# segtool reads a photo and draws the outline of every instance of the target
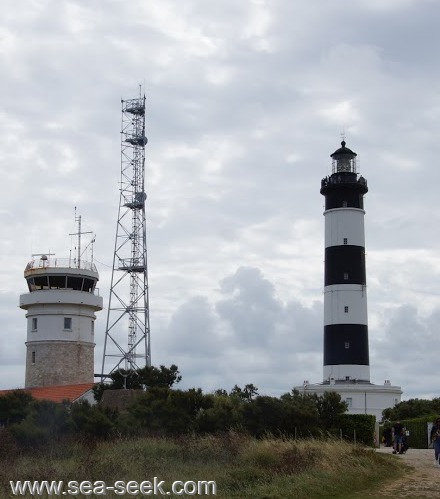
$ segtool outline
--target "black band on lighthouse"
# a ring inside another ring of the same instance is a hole
[[[346,245],[340,246],[333,246],[325,248],[325,286],[337,284],[355,284],[366,285],[365,254],[365,250],[362,246]]]
[[[324,326],[324,365],[369,365],[368,330],[368,326],[359,324],[338,324]]]
[[[321,180],[321,194],[325,196],[325,210],[344,207],[350,207],[363,209],[363,196],[368,190],[367,184],[366,180],[362,177],[357,178],[356,173],[343,172],[339,173],[335,173]]]

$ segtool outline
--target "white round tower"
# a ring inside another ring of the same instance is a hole
[[[30,292],[20,295],[20,308],[27,310],[27,342],[25,387],[65,385],[94,382],[94,330],[95,312],[103,309],[103,300],[97,293],[96,286],[99,276],[94,264],[79,260],[75,262],[68,260],[54,259],[43,254],[40,259],[30,261],[26,267],[24,274]]]

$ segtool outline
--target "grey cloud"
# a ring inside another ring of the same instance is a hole
[[[295,301],[285,303],[276,297],[274,284],[265,278],[260,268],[240,267],[232,274],[222,279],[219,284],[219,296],[210,303],[201,296],[190,298],[175,311],[159,346],[165,349],[168,363],[177,363],[184,377],[184,386],[199,386],[208,390],[253,382],[267,392],[276,393],[289,390],[311,373],[322,371],[321,353],[312,338],[321,336],[322,304],[316,304],[310,309]],[[316,362],[316,366],[305,368],[304,361],[305,357],[311,363]]]

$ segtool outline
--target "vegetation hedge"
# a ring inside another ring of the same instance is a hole
[[[374,446],[375,426],[376,420],[375,416],[362,414],[344,414],[340,416],[340,427],[344,438],[350,440],[354,440],[354,434],[356,437],[356,442],[362,443],[369,446]]]
[[[407,437],[407,441],[409,448],[426,449],[431,445],[428,436],[428,423],[436,421],[437,416],[434,414],[432,415],[427,415],[416,418],[406,419],[399,420],[409,434]],[[380,428],[380,437],[382,442],[384,431],[387,427],[391,429],[397,420],[395,421],[386,421]]]

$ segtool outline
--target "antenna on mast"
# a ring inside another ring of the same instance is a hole
[[[91,247],[91,263],[93,266],[93,262],[94,256],[93,257],[94,244],[96,240],[96,234],[94,234],[93,238],[87,245],[84,249],[81,254],[82,257],[89,247]]]
[[[85,234],[89,234],[93,233],[92,231],[88,231],[82,232],[81,229],[81,215],[77,216],[77,208],[75,205],[75,220],[78,224],[78,232],[76,233],[71,233],[68,235],[74,236],[78,236],[77,249],[77,255],[76,268],[81,268],[81,255],[82,257],[81,248],[81,235]]]

